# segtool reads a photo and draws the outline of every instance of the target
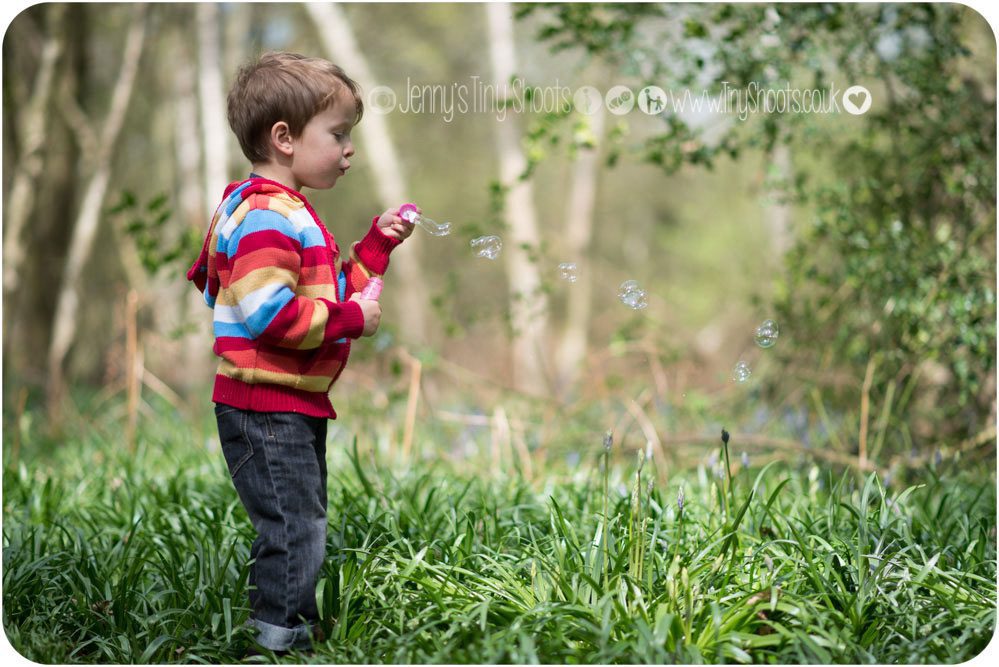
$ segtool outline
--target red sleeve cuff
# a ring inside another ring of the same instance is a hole
[[[357,339],[362,335],[365,325],[362,308],[355,300],[342,303],[335,303],[325,299],[321,299],[326,305],[329,311],[329,316],[325,329],[325,338],[327,342],[333,342],[345,337]]]
[[[372,225],[365,237],[355,245],[353,249],[361,263],[371,272],[378,275],[385,275],[389,262],[389,255],[394,248],[400,244],[401,240],[386,236],[377,225],[378,215],[372,220]]]

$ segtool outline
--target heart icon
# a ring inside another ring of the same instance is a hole
[[[869,109],[872,103],[872,96],[868,90],[863,86],[855,85],[845,90],[843,94],[843,105],[847,112],[853,115],[860,115],[866,113]]]

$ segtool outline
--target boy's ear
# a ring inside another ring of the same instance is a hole
[[[293,152],[292,138],[288,124],[284,121],[278,121],[271,127],[270,134],[271,144],[278,153],[287,157],[291,156]]]

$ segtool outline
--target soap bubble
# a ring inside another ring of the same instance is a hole
[[[763,322],[755,331],[755,340],[757,345],[762,348],[770,348],[775,344],[779,334],[778,324],[772,320],[768,319]]]
[[[502,240],[497,236],[489,235],[473,239],[470,244],[478,256],[493,260],[497,258],[502,248]]]
[[[751,371],[748,364],[743,361],[739,361],[736,365],[733,371],[733,379],[737,382],[742,383],[748,380],[751,375]]]
[[[558,267],[559,275],[561,279],[574,284],[578,279],[578,269],[576,263],[561,263]]]
[[[619,297],[623,297],[626,293],[639,289],[640,289],[639,283],[634,280],[627,280],[620,285],[619,290]]]
[[[647,308],[647,294],[645,290],[640,287],[638,282],[634,280],[628,280],[621,284],[618,295],[620,300],[629,307],[636,310]]]

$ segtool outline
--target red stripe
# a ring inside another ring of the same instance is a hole
[[[301,253],[303,266],[330,265],[329,254],[325,247],[317,246],[304,248]]]
[[[268,247],[256,250],[245,255],[241,252],[230,276],[226,284],[230,285],[258,269],[276,269],[285,270],[297,274],[299,270],[298,262],[299,258],[296,252],[279,248]]]
[[[287,340],[288,344],[294,346],[301,342],[301,339],[289,337],[289,333],[299,319],[305,315],[301,306],[305,300],[301,297],[295,297],[282,308],[260,335],[272,341]],[[309,318],[306,323],[311,319],[311,313],[308,313]]]
[[[275,248],[298,253],[303,249],[298,239],[290,237],[278,230],[266,229],[248,233],[240,239],[238,245],[237,256],[241,256],[263,248]]]
[[[302,267],[299,273],[299,285],[306,285],[310,286],[323,285],[334,286],[332,271],[328,265],[308,267]]]
[[[300,300],[301,308],[300,316],[286,330],[285,335],[290,342],[296,346],[302,342],[308,333],[315,312],[316,304],[314,301],[307,299]]]
[[[251,339],[236,337],[217,337],[214,349],[216,355],[221,356],[224,352],[247,350],[258,348],[258,343]]]
[[[258,368],[262,370],[305,377],[332,377],[343,365],[347,351],[346,346],[327,346],[328,354],[306,362],[308,367],[303,368],[302,352],[294,350],[285,350],[274,347],[255,349],[227,350],[222,356],[239,369]]]

